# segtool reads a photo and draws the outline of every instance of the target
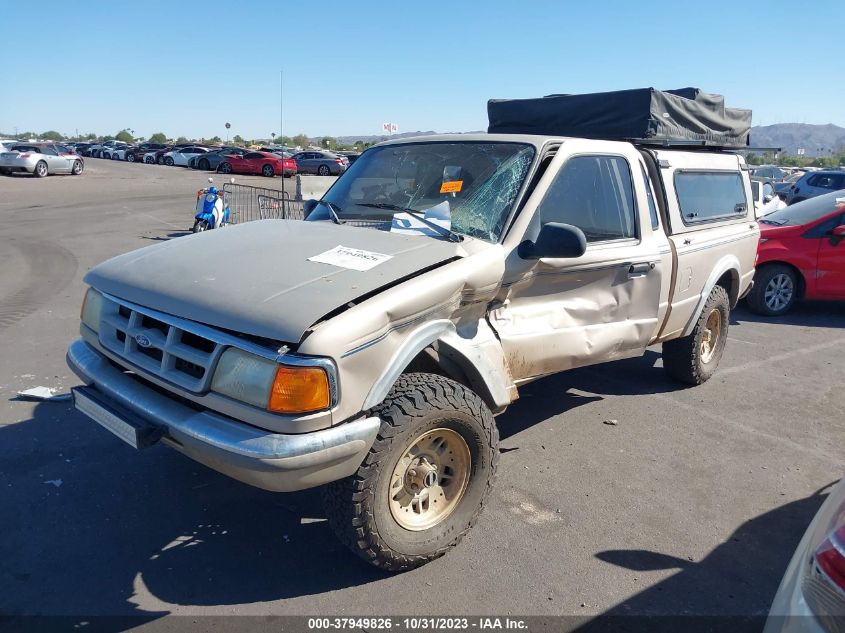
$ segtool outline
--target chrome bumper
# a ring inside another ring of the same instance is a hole
[[[86,342],[80,339],[72,343],[67,352],[67,362],[72,371],[87,385],[94,389],[111,407],[112,411],[126,411],[126,418],[139,419],[161,430],[163,441],[195,460],[243,482],[272,491],[292,491],[313,487],[351,475],[356,471],[374,441],[380,425],[380,419],[376,417],[363,418],[327,429],[298,435],[277,434],[251,426],[209,411],[199,411],[142,384],[113,365]]]

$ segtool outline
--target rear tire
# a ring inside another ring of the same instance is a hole
[[[330,175],[330,170],[328,166],[324,165],[320,165],[318,169],[318,175],[322,176],[326,176]]]
[[[747,304],[752,311],[758,314],[766,316],[779,316],[785,314],[792,308],[797,298],[799,289],[799,280],[794,270],[786,265],[778,264],[762,266],[755,275],[754,285],[747,298]]]
[[[136,157],[134,153],[130,153],[126,155],[126,159],[124,159],[128,162],[132,162],[134,163],[136,161]]]
[[[81,174],[84,168],[84,164],[79,160],[75,160],[72,166],[71,175],[77,175]]]
[[[275,174],[274,169],[271,164],[270,166],[269,164],[262,167],[262,172],[261,172],[264,177],[273,177]]]
[[[156,158],[156,163],[159,165],[163,165],[165,164],[163,155]]]
[[[206,159],[201,159],[198,164],[199,169],[204,170],[210,170],[210,164],[208,160]]]
[[[42,178],[48,175],[48,167],[45,161],[39,161],[36,165],[33,173],[37,178]]]
[[[2,175],[7,176],[11,174],[11,170],[8,168],[0,168],[0,175]]]
[[[171,157],[165,157],[164,160],[164,164],[167,166],[174,166],[174,159]]]
[[[155,164],[156,162],[155,157],[151,156],[146,156],[144,159],[144,163],[147,164]]]
[[[440,375],[417,373],[401,375],[383,403],[372,412],[383,420],[377,437],[356,474],[323,487],[323,500],[327,518],[336,535],[356,554],[376,567],[391,571],[410,570],[441,556],[457,545],[477,519],[489,495],[498,462],[498,433],[492,414],[478,395],[462,385]]]
[[[691,334],[684,337],[664,342],[662,346],[662,352],[664,368],[670,377],[678,381],[693,385],[699,385],[707,381],[715,372],[724,350],[727,339],[730,314],[730,301],[726,290],[721,286],[715,286],[709,296]]]

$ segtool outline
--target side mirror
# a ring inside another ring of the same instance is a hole
[[[306,219],[314,209],[319,205],[319,201],[315,199],[308,199],[303,204],[303,208]]]
[[[582,256],[586,249],[586,238],[582,230],[569,224],[551,222],[543,225],[535,242],[527,240],[520,244],[517,251],[520,258],[527,260],[545,258],[576,258]]]
[[[773,196],[771,195],[765,195],[763,198],[764,205],[765,204],[767,204],[773,200]]]
[[[835,227],[831,231],[831,235],[835,237],[841,238],[845,238],[845,225],[840,225]]]

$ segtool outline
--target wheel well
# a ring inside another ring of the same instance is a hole
[[[784,261],[772,260],[764,263],[757,267],[757,272],[773,265],[780,265],[791,269],[795,274],[798,281],[798,298],[804,298],[806,290],[806,281],[800,270],[792,264]]]
[[[420,372],[440,375],[453,380],[471,390],[483,399],[494,414],[498,414],[505,409],[495,403],[492,395],[480,379],[472,380],[465,370],[459,364],[439,353],[433,347],[429,346],[421,351],[408,365],[403,371],[403,374]]]
[[[731,307],[735,307],[738,301],[739,283],[739,275],[735,269],[730,269],[721,276],[715,284],[724,288],[728,294]]]

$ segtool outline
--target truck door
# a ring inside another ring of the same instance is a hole
[[[499,335],[515,383],[577,366],[640,355],[655,335],[658,325],[662,278],[671,276],[671,258],[668,241],[650,219],[639,154],[627,143],[573,139],[564,142],[522,212],[505,244],[510,250],[498,307],[490,311],[490,322]],[[521,260],[515,247],[523,239],[534,239],[543,223],[560,222],[579,227],[587,237],[587,250],[580,258]]]

